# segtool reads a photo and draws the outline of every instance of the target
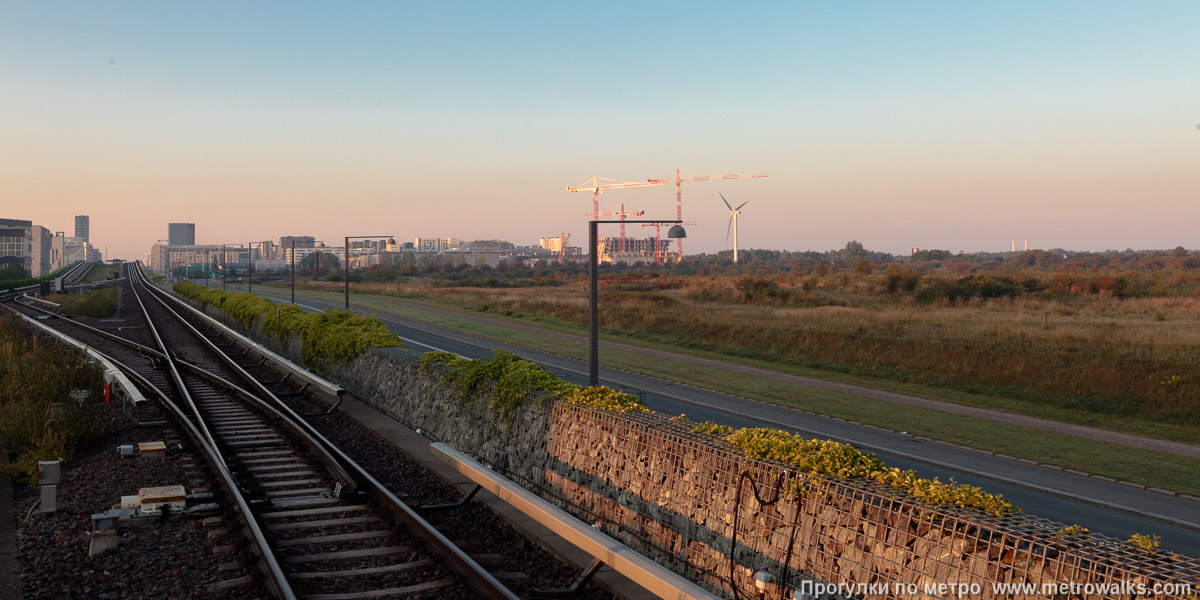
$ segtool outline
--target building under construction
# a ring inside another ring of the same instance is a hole
[[[665,261],[673,262],[678,259],[676,255],[668,254],[670,239],[662,239],[660,247],[658,238],[652,236],[648,238],[639,238],[625,237],[624,242],[624,251],[622,251],[622,239],[618,237],[606,237],[598,239],[598,260],[602,263],[624,263],[628,265],[658,262],[661,255]]]

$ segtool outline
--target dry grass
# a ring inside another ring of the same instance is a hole
[[[1195,374],[1200,363],[1200,300],[1193,298],[1119,298],[1100,296],[1029,297],[920,304],[910,295],[881,294],[871,278],[780,279],[778,295],[750,297],[733,277],[710,276],[677,280],[673,285],[631,285],[628,280],[608,282],[602,289],[601,327],[608,331],[657,342],[804,367],[812,367],[976,393],[1000,396],[1105,414],[1192,425],[1200,423],[1200,389]],[[435,288],[422,283],[355,284],[355,291],[429,300],[505,314],[522,315],[583,326],[587,318],[586,286],[580,281],[559,288]]]

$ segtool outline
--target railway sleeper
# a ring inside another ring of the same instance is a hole
[[[308,579],[337,578],[365,576],[397,572],[415,569],[421,569],[436,566],[431,559],[419,559],[419,560],[385,566],[333,571],[301,572],[290,573],[289,577],[296,579]]]
[[[283,531],[315,528],[338,527],[361,524],[369,524],[383,522],[382,518],[375,516],[367,516],[365,517],[347,517],[328,519],[321,519],[305,521],[300,521],[288,523],[269,523],[265,525],[265,529],[272,531]]]
[[[378,529],[369,531],[305,537],[293,539],[276,541],[274,545],[279,548],[322,544],[339,542],[372,539],[394,536],[394,532],[387,529]]]
[[[404,545],[400,546],[389,546],[373,548],[299,555],[284,558],[282,562],[289,564],[295,564],[349,560],[399,554],[404,554],[413,552],[415,548],[411,545]]]
[[[456,584],[456,579],[447,578],[431,582],[367,592],[322,594],[309,594],[302,596],[307,600],[362,600],[378,598],[405,596],[431,591]]]

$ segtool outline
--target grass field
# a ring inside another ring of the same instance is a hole
[[[850,420],[891,428],[991,451],[1192,494],[1200,494],[1200,461],[1052,434],[1009,425],[931,411],[922,411],[889,402],[758,378],[734,377],[730,373],[681,361],[646,358],[638,353],[603,349],[602,360],[607,365]],[[1043,417],[1068,422],[1115,429],[1140,435],[1195,443],[1199,430],[1186,423],[1166,424],[1137,416],[1113,419],[1110,415],[1079,409],[885,379],[868,375],[791,366],[743,356],[730,356],[693,348],[684,348],[607,333],[604,339],[803,375]],[[505,321],[576,334],[585,332],[580,325],[524,313],[504,314],[493,309],[485,314],[495,322],[477,320],[480,306],[461,309],[461,317],[420,308],[424,306],[446,308],[445,301],[407,300],[400,302],[390,296],[357,294],[354,302],[370,309],[581,359],[586,358],[586,345],[579,339],[570,340],[512,328]],[[302,293],[338,300],[337,292],[306,291]]]
[[[735,282],[712,276],[688,281],[614,282],[602,287],[601,328],[607,332],[632,340],[791,367],[1018,401],[1033,406],[1079,410],[1119,421],[1128,419],[1192,427],[1200,426],[1200,388],[1194,374],[1200,364],[1200,302],[1193,298],[1119,298],[1096,296],[1060,299],[1026,298],[923,304],[910,299],[855,292],[854,286],[804,291],[801,284],[790,294],[806,294],[808,306],[783,306],[748,301]],[[435,302],[570,328],[582,328],[587,318],[586,292],[581,285],[497,289],[434,287],[421,283],[358,283],[355,291]],[[333,289],[338,284],[314,284],[315,289]]]

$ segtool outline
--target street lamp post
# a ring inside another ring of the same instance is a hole
[[[227,286],[226,284],[229,270],[225,269],[228,263],[227,258],[228,260],[227,248],[228,244],[221,244],[220,267],[222,274],[222,290],[227,292]]]
[[[680,224],[681,220],[627,220],[623,221],[613,220],[593,220],[589,222],[589,387],[598,387],[598,373],[599,369],[598,352],[598,224],[604,224],[674,223],[667,233],[668,238],[686,238],[686,231]]]
[[[248,266],[247,277],[247,292],[252,294],[252,284],[253,262],[252,253],[253,255],[252,244],[254,242],[247,242],[247,249]]]
[[[294,238],[291,242],[291,253],[290,257],[291,261],[291,304],[295,305],[295,280],[296,276],[295,259],[295,241]],[[317,269],[319,272],[319,260],[320,252],[313,252],[316,256]],[[325,243],[317,239],[314,243],[314,248],[317,241],[323,244]]]
[[[372,239],[387,238],[391,239],[395,236],[381,235],[383,236],[346,236],[344,243],[344,254],[343,258],[344,266],[345,309],[350,310],[349,291],[349,278],[350,270],[349,266],[350,250],[349,244],[351,239]]]

